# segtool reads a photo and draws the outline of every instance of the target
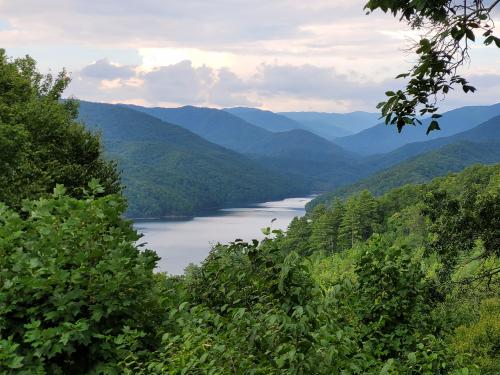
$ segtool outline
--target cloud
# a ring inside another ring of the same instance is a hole
[[[299,66],[274,64],[262,64],[256,73],[247,78],[243,78],[228,68],[215,69],[207,66],[196,67],[188,60],[160,67],[145,72],[133,67],[127,67],[127,71],[120,78],[113,66],[104,59],[99,63],[85,67],[76,77],[76,82],[70,87],[74,95],[88,99],[97,92],[106,97],[113,96],[127,100],[134,98],[141,98],[152,105],[159,105],[163,103],[171,103],[201,105],[222,107],[233,106],[262,106],[271,99],[275,102],[289,100],[293,102],[317,100],[324,106],[325,101],[340,103],[344,106],[349,102],[364,106],[370,105],[374,98],[382,92],[387,82],[379,83],[371,82],[364,77],[355,74],[349,75],[339,73],[333,68],[320,67],[308,64]],[[134,75],[130,76],[131,71]]]
[[[175,1],[153,0],[112,0],[93,2],[91,7],[87,0],[48,0],[41,2],[37,0],[24,0],[20,2],[12,1],[0,1],[0,14],[7,16],[17,30],[26,30],[34,39],[43,36],[31,33],[40,30],[44,31],[43,37],[56,41],[75,42],[79,41],[103,45],[128,45],[132,42],[152,47],[160,47],[177,45],[188,46],[201,45],[215,47],[227,44],[296,37],[304,33],[299,26],[315,22],[331,22],[354,14],[362,16],[364,0],[343,1],[311,0],[306,3],[301,0],[219,0],[207,1],[197,0]]]
[[[250,99],[251,93],[253,88],[251,82],[245,82],[243,79],[227,68],[220,68],[217,73],[217,79],[213,86],[210,89],[210,93],[209,100],[210,102],[222,107],[239,106],[260,106],[261,104],[259,101]]]
[[[103,80],[126,79],[133,77],[135,74],[133,67],[127,66],[121,66],[110,63],[107,59],[102,59],[83,68],[80,73],[84,77],[94,78]]]
[[[378,11],[366,17],[363,7],[367,0],[186,0],[182,1],[148,0],[106,0],[89,3],[84,0],[30,0],[16,1],[0,0],[0,44],[13,56],[32,54],[39,59],[44,71],[50,67],[56,70],[63,66],[75,74],[68,93],[90,100],[111,101],[135,101],[151,105],[184,104],[222,106],[257,106],[273,110],[373,110],[385,90],[403,87],[403,82],[394,82],[391,78],[410,67],[415,56],[402,53],[409,35],[406,25],[390,15]],[[475,82],[479,91],[477,95],[453,95],[451,102],[463,104],[470,100],[476,103],[494,101],[500,80],[496,73],[500,62],[491,49],[477,48],[472,51],[474,68],[464,73],[465,78],[474,73],[492,73],[490,77],[480,76]]]
[[[167,66],[160,67],[150,72],[144,73],[138,77],[144,81],[143,87],[145,98],[150,101],[169,102],[175,102],[187,104],[196,104],[206,102],[209,94],[209,89],[214,81],[214,73],[213,69],[206,66],[195,68],[190,61],[186,60],[179,63]]]

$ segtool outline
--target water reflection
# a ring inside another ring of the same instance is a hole
[[[208,254],[212,246],[218,242],[225,243],[232,241],[238,238],[247,241],[255,238],[260,240],[263,236],[261,229],[270,225],[273,229],[286,229],[291,220],[296,216],[301,216],[305,213],[304,206],[313,198],[307,197],[305,198],[291,198],[279,201],[261,203],[250,207],[230,208],[220,210],[211,215],[196,217],[190,220],[161,220],[139,221],[135,223],[135,228],[145,236],[139,242],[147,243],[147,247],[155,250],[161,258],[158,266],[159,270],[168,272],[172,274],[181,274],[186,266],[190,263],[200,263]]]

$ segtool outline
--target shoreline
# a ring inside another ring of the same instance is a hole
[[[124,216],[128,220],[132,220],[133,222],[156,221],[188,221],[198,217],[216,216],[217,213],[221,214],[220,211],[228,209],[245,208],[254,208],[266,203],[270,202],[274,202],[274,200],[269,200],[261,202],[253,203],[235,203],[230,205],[226,205],[219,207],[210,208],[204,209],[188,215],[169,215],[158,217],[132,217]],[[276,201],[283,201],[288,199],[309,198],[313,199],[320,194],[315,193],[305,196],[297,196],[285,197]]]

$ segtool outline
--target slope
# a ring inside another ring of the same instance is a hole
[[[129,106],[134,109],[148,114],[158,118],[164,121],[178,125],[194,133],[211,142],[238,152],[246,152],[254,144],[271,135],[271,132],[249,123],[236,116],[224,111],[210,108],[205,108],[190,106],[186,106],[178,108],[151,108],[136,106]]]
[[[444,113],[442,118],[440,118],[440,126],[442,130],[432,132],[427,136],[425,131],[430,120],[424,120],[422,126],[413,127],[409,126],[405,127],[401,134],[397,132],[394,126],[388,126],[384,124],[379,124],[371,128],[354,135],[335,139],[335,143],[349,150],[362,154],[367,155],[390,152],[406,144],[414,142],[431,140],[450,136],[473,128],[479,124],[493,117],[500,115],[500,104],[496,104],[488,106],[463,107]]]
[[[148,115],[123,106],[85,102],[81,102],[79,118],[91,129],[101,132],[106,153],[109,157],[117,160],[122,173],[122,178],[126,188],[125,193],[129,201],[128,215],[135,217],[159,217],[173,215],[189,215],[201,210],[217,208],[230,204],[259,201],[284,197],[301,191],[294,182],[269,171],[243,156],[207,141],[178,126],[167,123]]]
[[[343,198],[366,189],[375,194],[379,195],[392,189],[406,184],[426,182],[435,177],[444,175],[448,173],[460,171],[469,166],[476,163],[491,164],[500,162],[500,140],[477,142],[459,140],[459,141],[402,162],[392,167],[377,173],[356,183],[322,195],[313,200],[308,206],[308,210],[321,203],[329,204],[336,197]]]
[[[369,156],[365,160],[367,170],[377,170],[389,167],[409,158],[437,149],[448,144],[451,144],[461,140],[477,142],[496,140],[500,140],[500,116],[496,116],[485,122],[469,130],[448,137],[444,137],[424,142],[415,142],[407,144],[397,149],[386,154]]]
[[[266,111],[253,108],[241,107],[232,108],[226,109],[224,110],[252,124],[273,132],[281,132],[289,130],[298,129],[307,130],[326,139],[330,140],[339,137],[349,135],[353,133],[330,124],[326,125],[305,124],[294,120],[285,116],[270,111]]]
[[[345,150],[339,146],[306,130],[298,129],[274,133],[250,124],[236,116],[221,110],[207,108],[185,107],[172,109],[166,108],[147,108],[133,106],[141,111],[149,113],[161,119],[168,120],[194,132],[208,140],[249,156],[256,161],[279,174],[284,173],[294,177],[296,184],[307,187],[310,191],[321,191],[330,190],[342,185],[353,182],[358,172],[358,156]]]

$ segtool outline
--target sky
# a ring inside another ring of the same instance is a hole
[[[310,111],[343,112],[362,110],[374,112],[385,91],[402,87],[403,83],[393,78],[413,64],[414,56],[405,52],[408,44],[418,36],[392,16],[377,12],[367,15],[363,8],[364,0],[53,0],[0,0],[0,45],[12,57],[29,55],[37,59],[41,71],[56,73],[65,67],[73,79],[65,95],[93,101],[171,107],[186,105],[217,107],[249,106],[276,111]],[[467,105],[500,103],[500,54],[498,49],[478,45],[472,49],[471,61],[462,72],[478,90],[475,94],[452,93],[442,105],[446,109]]]

